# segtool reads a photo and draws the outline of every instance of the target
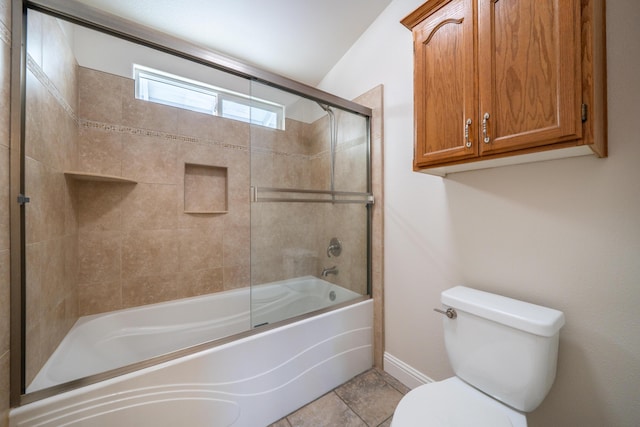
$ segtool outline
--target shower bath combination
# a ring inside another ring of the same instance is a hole
[[[11,332],[24,341],[24,346],[12,346],[11,426],[52,425],[83,419],[102,425],[130,420],[146,426],[158,417],[171,418],[159,402],[187,419],[201,413],[230,425],[254,425],[286,415],[275,410],[292,410],[372,366],[371,234],[370,109],[279,77],[243,65],[225,62],[226,69],[183,42],[136,27],[128,27],[112,16],[97,14],[89,22],[76,2],[34,2],[25,9],[27,26],[14,25],[17,41],[25,31],[25,78],[18,82],[24,89],[24,148],[20,165],[23,182],[11,182],[13,190],[31,199],[22,208],[24,217],[12,216],[12,228],[25,229],[13,255],[21,259],[21,281],[12,284],[13,291],[25,297],[13,315]],[[135,97],[132,65],[145,61],[167,73],[220,89],[218,112],[225,101],[248,107],[249,118],[213,115]],[[249,359],[251,378],[245,376],[246,366],[229,365],[239,353],[270,355],[259,362]],[[257,115],[282,114],[279,128],[257,122]],[[259,403],[245,397],[250,393],[263,396]],[[140,389],[157,390],[143,398]],[[178,411],[172,402],[188,402]],[[287,405],[266,405],[271,401],[291,403]],[[183,387],[191,380],[193,394]],[[122,396],[121,407],[111,397]]]

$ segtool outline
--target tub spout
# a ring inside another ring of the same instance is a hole
[[[339,271],[337,267],[338,266],[334,266],[329,268],[324,268],[321,273],[321,274],[322,277],[326,277],[331,274],[336,275],[337,275]]]

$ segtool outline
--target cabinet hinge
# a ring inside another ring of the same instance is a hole
[[[17,198],[17,202],[21,205],[25,205],[25,204],[30,202],[30,198],[22,194],[19,194]]]
[[[581,106],[581,119],[583,123],[587,121],[588,115],[588,105],[583,103]]]

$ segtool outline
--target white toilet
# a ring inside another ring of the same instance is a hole
[[[564,323],[564,315],[560,311],[465,287],[457,286],[441,293],[441,301],[446,310],[436,310],[446,315],[443,319],[445,345],[455,376],[445,380],[420,386],[403,397],[396,409],[391,423],[391,427],[527,427],[526,413],[533,410],[544,400],[554,381],[556,371],[559,331]]]

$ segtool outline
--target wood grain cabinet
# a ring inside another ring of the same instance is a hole
[[[400,22],[412,31],[414,40],[414,95],[415,127],[414,170],[443,175],[450,172],[594,153],[600,157],[606,157],[606,90],[604,40],[604,0],[429,0]]]

